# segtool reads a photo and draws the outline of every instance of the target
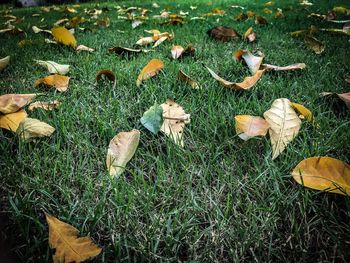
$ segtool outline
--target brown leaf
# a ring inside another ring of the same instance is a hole
[[[28,108],[31,112],[32,111],[37,108],[41,108],[45,110],[51,110],[55,109],[59,107],[61,103],[56,100],[48,102],[37,101],[33,103],[30,104]]]
[[[95,245],[92,241],[90,237],[78,237],[79,231],[74,227],[70,225],[59,220],[51,215],[45,214],[47,222],[49,226],[49,244],[52,249],[55,249],[55,253],[53,256],[53,263],[64,263],[73,262],[80,263],[97,256],[101,251],[102,249]]]
[[[4,114],[12,113],[17,111],[27,104],[34,98],[38,95],[35,94],[8,94],[0,96],[0,112]]]
[[[265,136],[270,126],[263,118],[255,116],[247,115],[239,115],[235,116],[235,126],[236,132],[240,138],[246,141],[247,140],[253,137],[258,136]]]
[[[269,24],[268,23],[268,21],[263,17],[259,15],[257,15],[255,21],[256,24],[265,25]]]
[[[144,50],[140,49],[134,49],[123,47],[122,47],[116,46],[118,47],[108,48],[109,52],[114,53],[118,55],[125,55],[125,54],[129,55],[141,53]]]
[[[320,95],[322,96],[335,95],[343,101],[350,110],[350,92],[346,93],[340,93],[326,92],[322,92]]]
[[[139,75],[137,79],[137,80],[136,84],[138,88],[141,85],[142,81],[146,80],[154,76],[159,73],[160,70],[164,68],[164,64],[161,60],[157,59],[152,59],[142,70]]]
[[[298,70],[303,69],[307,66],[306,65],[305,63],[298,63],[294,64],[286,66],[277,66],[269,64],[262,64],[261,67],[267,71],[285,71]]]
[[[51,126],[44,122],[42,122],[36,119],[29,118],[25,118],[19,125],[18,130],[17,128],[16,132],[20,137],[23,141],[28,141],[32,139],[33,138],[49,136],[56,130]]]
[[[181,70],[179,70],[178,75],[178,79],[184,81],[190,85],[193,89],[201,89],[200,85],[190,77]]]
[[[248,51],[244,51],[244,52],[242,55],[242,57],[247,65],[251,73],[252,74],[254,75],[259,69],[261,65],[264,58],[265,57],[262,57],[256,56],[252,54]]]
[[[0,114],[0,128],[6,129],[11,131],[16,132],[20,123],[27,117],[27,115],[26,111],[22,109],[22,110],[13,113],[5,114]]]
[[[69,83],[70,77],[54,74],[55,75],[50,75],[44,78],[39,79],[35,82],[35,86],[44,85],[44,86],[53,87],[57,89],[58,91],[63,92],[67,90]]]
[[[311,36],[305,36],[304,40],[306,45],[311,49],[317,54],[322,54],[325,48],[324,44],[315,38]]]
[[[107,78],[112,82],[114,83],[112,88],[114,89],[116,85],[116,77],[114,73],[110,70],[106,69],[102,70],[100,70],[96,75],[96,82],[99,82],[103,76]]]
[[[207,31],[207,33],[208,35],[216,40],[222,41],[225,42],[229,41],[233,39],[237,39],[241,37],[240,36],[238,32],[231,28],[223,26],[217,26]]]

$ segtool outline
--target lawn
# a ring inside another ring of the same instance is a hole
[[[50,29],[57,20],[65,17],[72,18],[77,14],[57,11],[44,12],[39,8],[13,9],[12,14],[26,19],[15,25],[26,32],[27,36],[0,34],[0,58],[11,55],[10,65],[0,73],[0,95],[11,93],[42,93],[40,100],[47,101],[56,99],[62,103],[58,109],[51,111],[36,109],[27,113],[31,116],[52,125],[56,130],[51,136],[24,143],[13,133],[0,128],[0,163],[2,239],[21,262],[50,262],[53,253],[48,244],[48,228],[45,218],[45,212],[78,228],[82,236],[89,235],[103,250],[94,262],[349,262],[350,258],[350,199],[346,196],[308,189],[296,183],[291,176],[291,170],[303,159],[314,156],[328,156],[350,163],[350,111],[337,98],[320,98],[320,92],[348,92],[350,87],[343,78],[350,73],[349,58],[349,36],[324,32],[317,32],[317,38],[325,44],[324,52],[318,55],[306,47],[303,38],[291,37],[290,32],[315,26],[340,29],[342,25],[307,17],[311,12],[325,14],[335,6],[350,7],[347,1],[314,1],[314,6],[300,6],[297,1],[277,1],[273,6],[265,6],[263,1],[181,1],[172,2],[159,1],[160,8],[152,7],[152,1],[130,1],[100,4],[96,8],[110,7],[99,18],[110,17],[110,27],[101,27],[86,23],[87,31],[76,30],[75,35],[78,43],[96,49],[92,53],[76,51],[67,46],[44,43],[45,34],[33,34],[32,25]],[[244,142],[236,133],[234,116],[242,114],[261,116],[278,97],[302,104],[312,111],[316,124],[304,120],[298,135],[274,161],[271,157],[272,151],[269,137],[256,137]],[[192,116],[184,131],[184,148],[179,147],[162,133],[154,135],[142,126],[140,119],[145,111],[155,103],[162,103],[168,98],[172,98]],[[237,49],[245,49],[254,53],[263,52],[265,63],[284,66],[295,63],[306,63],[305,70],[266,73],[252,89],[240,91],[225,88],[212,78],[204,66],[208,66],[222,77],[232,81],[241,81],[250,74],[246,66],[235,61],[233,54]],[[109,177],[105,161],[109,142],[117,133],[139,128],[141,135],[139,147],[122,175],[116,178]],[[145,7],[152,10],[151,17],[166,8],[173,13],[189,12],[184,25],[161,25],[158,20],[152,18],[132,30],[130,21],[118,18],[117,5]],[[36,80],[49,74],[47,70],[34,63],[33,59],[48,60],[71,65],[69,89],[64,93],[33,86]],[[151,52],[122,57],[108,52],[108,48],[117,46],[132,47],[150,28],[173,33],[175,39],[162,43]],[[225,42],[213,40],[206,33],[210,28],[221,25],[232,27],[242,35],[251,25],[257,34],[257,42],[249,43],[241,39]],[[157,75],[137,88],[136,78],[143,67],[153,58],[162,60],[166,67]],[[233,18],[243,11],[231,5],[239,5],[264,17],[270,22],[266,25],[256,25],[253,19],[238,22]],[[187,46],[190,42],[196,50],[195,55],[178,60],[171,59],[170,51],[173,45]],[[114,90],[108,81],[95,85],[95,74],[102,69],[109,69],[115,73],[118,82]],[[201,83],[202,89],[196,90],[176,78],[179,68]],[[189,19],[212,11],[214,7],[224,10],[225,15],[207,16],[204,21]],[[75,9],[85,17],[83,10],[94,8],[96,4],[82,4]],[[4,16],[7,6],[1,6],[1,25],[7,20]],[[284,17],[275,18],[276,8],[282,8]],[[23,39],[34,40],[23,47],[17,45]],[[339,14],[337,19],[350,19],[345,14]],[[273,10],[272,14],[263,12],[264,7]]]

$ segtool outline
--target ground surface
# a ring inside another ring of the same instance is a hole
[[[282,261],[349,262],[350,255],[349,246],[350,199],[343,196],[313,191],[302,187],[291,178],[290,171],[303,159],[313,156],[330,156],[350,163],[349,111],[337,101],[320,99],[319,93],[323,91],[344,92],[349,91],[349,85],[344,82],[344,77],[349,71],[349,37],[321,32],[317,37],[326,44],[325,53],[317,55],[305,47],[302,40],[290,37],[289,32],[315,25],[334,28],[339,26],[305,17],[311,12],[325,13],[337,5],[345,5],[347,1],[334,1],[330,4],[318,4],[307,8],[297,5],[297,1],[284,1],[269,8],[275,12],[277,7],[283,8],[285,17],[277,19],[263,12],[263,1],[228,1],[210,5],[206,2],[193,2],[198,8],[192,11],[186,0],[179,4],[159,2],[160,9],[151,8],[151,2],[143,2],[136,5],[153,9],[155,15],[164,7],[175,13],[181,10],[190,12],[189,17],[200,16],[216,7],[227,11],[225,16],[210,16],[204,21],[187,19],[184,26],[161,25],[152,20],[132,30],[129,22],[118,19],[112,4],[99,4],[113,8],[100,16],[111,18],[111,24],[107,29],[90,26],[94,32],[77,31],[75,35],[79,43],[96,49],[94,53],[77,53],[70,48],[40,43],[44,36],[33,34],[31,25],[51,27],[53,23],[67,14],[60,12],[43,13],[38,9],[14,9],[13,14],[26,19],[17,26],[27,31],[27,39],[38,39],[39,43],[21,48],[16,45],[24,37],[1,35],[0,58],[11,54],[11,65],[0,74],[0,93],[33,93],[39,91],[34,85],[35,80],[48,75],[46,71],[33,63],[33,59],[50,60],[73,66],[69,74],[73,78],[66,94],[47,90],[42,100],[58,99],[63,103],[58,110],[50,112],[36,110],[29,115],[46,122],[57,129],[53,136],[22,144],[11,132],[0,130],[1,176],[2,209],[8,219],[5,236],[22,262],[48,262],[53,254],[48,245],[48,231],[43,212],[49,213],[77,227],[84,236],[88,234],[104,249],[95,262],[134,261],[166,261],[191,260],[195,262]],[[271,161],[271,147],[268,137],[243,141],[235,133],[233,116],[240,114],[262,115],[276,98],[286,98],[303,104],[313,111],[320,128],[304,122],[298,136],[276,160]],[[162,103],[168,96],[173,98],[193,117],[186,129],[184,149],[179,148],[163,135],[153,135],[142,127],[138,119],[155,101]],[[241,80],[250,73],[246,67],[235,62],[232,53],[239,48],[264,52],[266,63],[281,65],[303,62],[308,65],[304,71],[267,74],[249,91],[242,92],[226,89],[209,76],[203,62],[228,80]],[[110,179],[105,166],[105,157],[109,142],[116,133],[134,128],[142,130],[140,145],[126,172],[118,179]],[[143,30],[155,28],[175,33],[175,40],[160,45],[155,52],[124,58],[107,53],[107,49],[117,45],[131,47],[142,36],[147,35]],[[252,25],[259,36],[256,44],[249,44],[241,40],[219,43],[208,38],[206,31],[216,25],[230,26],[242,33]],[[152,58],[162,59],[166,65],[163,72],[138,89],[134,83],[141,69]],[[229,6],[237,4],[262,15],[270,22],[267,26],[256,26],[253,19],[237,23],[233,18],[242,11]],[[170,50],[173,44],[185,45],[191,42],[197,50],[195,57],[176,61],[170,59]],[[92,86],[97,71],[106,68],[115,71],[118,83],[115,92],[107,82],[97,87]],[[202,84],[203,90],[194,90],[176,79],[178,69],[182,69]],[[41,17],[32,17],[31,13],[42,13]]]

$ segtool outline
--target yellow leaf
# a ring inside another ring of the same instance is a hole
[[[131,130],[133,131],[127,132],[121,132],[116,135],[110,142],[107,154],[106,163],[109,173],[112,177],[119,176],[125,169],[126,164],[128,163],[135,153],[139,143],[140,135],[140,131],[135,129]]]
[[[263,114],[266,121],[269,123],[270,127],[269,132],[272,146],[272,150],[273,154],[272,159],[275,159],[286,147],[286,145],[294,139],[298,133],[301,126],[301,121],[298,116],[295,112],[289,100],[284,98],[276,99],[271,106],[271,108]]]
[[[44,122],[42,122],[36,119],[29,118],[25,118],[19,125],[17,131],[16,129],[16,133],[20,136],[23,141],[28,141],[33,138],[40,137],[50,136],[55,130],[53,127]]]
[[[66,28],[62,27],[55,27],[57,28],[52,28],[51,31],[54,38],[57,42],[62,44],[64,45],[71,46],[74,48],[76,47],[77,43],[75,38]]]
[[[47,102],[45,102],[37,101],[33,103],[30,104],[28,108],[31,111],[35,109],[36,108],[41,108],[45,110],[52,110],[58,108],[58,105],[59,107],[61,103],[56,100],[53,101]]]
[[[27,114],[25,110],[21,110],[16,112],[3,115],[4,114],[0,114],[0,128],[6,129],[14,132],[18,129],[19,125],[27,116]]]
[[[36,94],[7,94],[0,96],[0,112],[5,114],[10,113],[12,113],[17,111],[24,106],[29,103],[32,99],[36,97]]]
[[[256,136],[265,136],[270,126],[266,120],[260,117],[248,115],[239,115],[235,116],[235,126],[236,132],[241,139],[246,140]]]
[[[291,102],[292,107],[305,118],[309,121],[312,121],[313,117],[312,112],[304,106],[300,104]]]
[[[152,59],[142,70],[139,75],[137,79],[136,85],[139,87],[144,79],[145,80],[146,80],[156,75],[160,70],[164,68],[164,65],[162,61],[158,59]]]
[[[92,241],[90,237],[78,237],[79,231],[74,227],[66,223],[65,223],[50,215],[46,214],[46,219],[49,226],[49,244],[52,249],[55,249],[55,253],[53,256],[53,263],[65,263],[74,262],[79,263],[95,257],[100,253],[102,249],[95,245]]]
[[[299,163],[292,171],[292,175],[296,182],[302,185],[313,189],[335,193],[345,195],[350,195],[350,166],[346,163],[342,161],[329,157],[312,157],[304,160]]]
[[[54,74],[56,75],[50,75],[44,78],[39,79],[35,82],[35,86],[44,85],[49,87],[53,87],[57,89],[58,91],[63,92],[67,90],[69,83],[70,77],[60,75]]]

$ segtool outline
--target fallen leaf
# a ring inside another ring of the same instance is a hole
[[[254,32],[252,27],[251,27],[245,32],[244,37],[244,39],[251,43],[252,41],[253,43],[256,39],[256,33]]]
[[[72,226],[59,220],[56,218],[46,213],[46,218],[49,228],[49,244],[52,249],[55,249],[55,253],[53,256],[53,263],[63,263],[74,262],[79,263],[95,257],[100,254],[102,249],[93,243],[90,237],[78,237],[79,233],[79,230]]]
[[[56,100],[48,102],[37,101],[33,103],[30,104],[28,108],[31,112],[32,111],[37,108],[41,108],[45,110],[51,110],[55,109],[59,107],[61,103]]]
[[[310,36],[305,36],[304,40],[306,45],[311,49],[317,54],[322,54],[325,48],[324,44],[315,38]]]
[[[186,82],[187,83],[194,89],[201,89],[200,85],[190,77],[181,70],[179,70],[178,75],[178,79],[179,79]]]
[[[214,79],[216,79],[222,85],[227,88],[236,89],[236,90],[240,90],[242,89],[247,90],[254,86],[261,77],[264,72],[264,70],[259,70],[254,74],[256,75],[246,77],[243,81],[244,82],[237,83],[231,82],[224,79],[219,76],[213,71],[208,67],[206,67],[207,69]]]
[[[260,117],[248,115],[238,115],[236,116],[235,117],[235,126],[236,132],[240,138],[246,141],[247,140],[253,137],[258,136],[265,136],[270,126],[266,121],[266,120]]]
[[[346,76],[344,80],[345,80],[346,83],[350,84],[350,75],[349,75],[347,76]]]
[[[140,137],[140,131],[135,129],[131,130],[133,131],[127,132],[121,132],[116,135],[110,142],[107,154],[106,163],[110,176],[114,177],[122,174],[125,169],[126,164],[128,163],[135,153],[139,143]]]
[[[286,66],[277,66],[269,64],[262,64],[261,67],[267,71],[285,71],[298,70],[306,68],[306,64],[304,63],[297,63],[295,64],[294,64]]]
[[[264,58],[264,57],[255,56],[251,53],[249,51],[245,51],[244,53],[243,51],[242,57],[247,65],[251,73],[252,74],[254,75],[259,69],[261,65]]]
[[[255,24],[266,25],[268,24],[268,21],[263,17],[259,15],[257,15],[255,20]]]
[[[342,29],[332,28],[321,28],[318,30],[328,32],[341,34],[344,35],[350,36],[350,29],[347,27],[346,27]]]
[[[0,71],[1,71],[9,64],[10,60],[10,56],[7,56],[1,59],[0,60]]]
[[[298,133],[301,126],[301,121],[298,116],[295,112],[289,100],[284,98],[276,99],[271,106],[271,108],[263,114],[266,121],[269,123],[270,127],[269,132],[271,140],[273,154],[271,159],[275,159],[286,147],[286,145],[294,139]]]
[[[100,70],[96,75],[96,82],[99,82],[101,80],[103,76],[107,78],[112,82],[113,82],[112,90],[113,89],[116,87],[116,77],[114,73],[110,70],[106,69],[102,70]]]
[[[78,52],[82,51],[86,51],[92,53],[90,52],[94,52],[94,49],[88,47],[84,45],[79,45],[76,47],[76,51]]]
[[[154,134],[157,134],[159,131],[163,123],[163,119],[162,116],[163,112],[163,108],[159,105],[156,103],[152,106],[145,112],[144,113],[140,121],[143,126]]]
[[[312,112],[304,106],[300,104],[292,102],[291,101],[291,106],[300,114],[302,115],[298,117],[301,119],[302,119],[306,118],[308,121],[312,121],[313,117]]]
[[[57,28],[52,28],[51,31],[54,38],[57,42],[62,44],[64,45],[71,46],[74,48],[76,47],[77,43],[75,38],[66,28],[62,27],[55,27]]]
[[[152,59],[141,71],[137,79],[137,80],[136,84],[138,88],[141,85],[142,81],[146,80],[156,75],[160,70],[164,68],[164,65],[162,61],[158,59]]]
[[[64,19],[60,19],[54,23],[54,26],[58,27],[59,26],[67,22],[69,22],[69,19],[67,18],[62,18]]]
[[[35,34],[42,32],[52,35],[52,32],[49,30],[42,29],[36,26],[32,26],[32,29]]]
[[[171,54],[173,59],[177,59],[185,56],[192,55],[194,54],[195,50],[192,45],[193,44],[189,44],[186,48],[181,47],[183,46],[177,45],[173,46],[172,51],[171,49]]]
[[[108,48],[109,52],[114,53],[119,55],[123,55],[128,54],[128,55],[138,53],[140,53],[144,50],[140,49],[134,49],[123,47],[116,46],[118,47]]]
[[[19,125],[18,130],[17,128],[16,132],[20,137],[23,141],[29,141],[33,138],[49,136],[55,131],[55,129],[47,123],[39,121],[39,120],[31,118],[25,118]]]
[[[6,129],[11,131],[16,132],[20,123],[27,117],[27,115],[26,111],[22,109],[22,110],[13,113],[5,114],[0,114],[0,128]]]
[[[36,80],[35,85],[36,86],[42,85],[56,88],[58,91],[63,92],[67,90],[69,83],[70,77],[69,77],[56,74],[54,75],[50,75],[46,77]]]
[[[225,42],[229,41],[233,39],[238,39],[240,36],[238,32],[231,28],[223,26],[217,26],[207,31],[207,34],[211,37],[217,40]]]
[[[34,98],[38,95],[35,94],[7,94],[0,96],[0,112],[4,114],[13,113],[17,111],[27,104]]]
[[[97,21],[93,24],[96,25],[104,27],[109,27],[110,25],[110,20],[108,17],[104,19],[100,19],[96,20]]]
[[[340,93],[326,92],[322,92],[320,95],[322,96],[335,95],[343,101],[350,110],[350,92],[346,93]]]
[[[65,65],[59,64],[53,61],[46,61],[38,60],[34,60],[37,64],[42,66],[48,69],[49,73],[53,74],[57,74],[64,75],[68,73],[70,65]]]
[[[160,105],[163,110],[163,124],[160,129],[164,133],[174,141],[178,145],[182,147],[184,146],[183,135],[183,130],[186,124],[190,122],[190,114],[186,114],[183,108],[172,100],[167,98],[166,102]]]
[[[296,182],[304,186],[313,189],[350,196],[350,166],[346,163],[337,159],[329,157],[311,157],[302,161],[293,169],[292,174],[293,177]]]

